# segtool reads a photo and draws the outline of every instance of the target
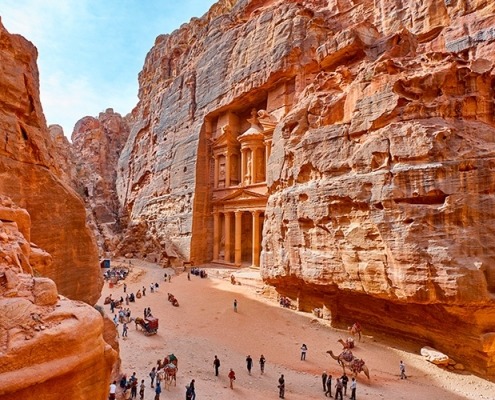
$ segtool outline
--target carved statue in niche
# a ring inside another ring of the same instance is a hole
[[[225,185],[226,174],[225,167],[225,163],[221,162],[219,166],[219,186],[221,186],[221,187]]]
[[[248,152],[247,155],[247,166],[244,180],[247,185],[251,184],[251,171],[252,163],[251,156],[251,152]]]

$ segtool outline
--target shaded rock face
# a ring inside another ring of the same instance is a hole
[[[48,131],[39,99],[39,86],[36,62],[37,52],[35,47],[21,36],[9,34],[0,23],[0,63],[2,70],[0,77],[0,130],[2,134],[2,145],[0,149],[0,193],[9,196],[14,202],[27,210],[31,219],[31,240],[50,253],[53,261],[50,265],[40,265],[40,269],[34,272],[55,280],[60,293],[71,298],[95,304],[100,294],[102,283],[95,240],[93,234],[87,227],[83,202],[67,184],[61,182],[65,175],[57,158],[57,148]]]
[[[494,309],[495,275],[490,225],[494,212],[494,89],[495,5],[487,1],[427,1],[419,3],[362,0],[357,2],[327,1],[253,1],[219,2],[202,18],[191,21],[170,35],[158,36],[140,75],[139,103],[133,112],[134,123],[118,164],[117,193],[131,227],[141,225],[142,238],[154,242],[160,257],[168,257],[166,246],[172,246],[178,258],[198,262],[211,261],[211,186],[212,166],[208,132],[216,130],[216,116],[227,111],[241,115],[252,108],[262,108],[271,102],[280,102],[268,166],[269,198],[265,213],[260,270],[265,281],[298,301],[299,309],[321,308],[331,313],[333,325],[344,326],[357,319],[368,329],[412,337],[425,342],[483,374],[495,376]]]
[[[112,368],[118,357],[118,345],[114,348],[104,340],[115,341],[116,332],[114,324],[105,325],[99,312],[87,304],[59,296],[55,284],[51,279],[33,276],[32,271],[39,270],[42,264],[50,265],[53,259],[48,253],[31,245],[24,234],[30,230],[26,220],[30,216],[26,211],[15,206],[9,199],[0,196],[0,392],[0,397],[5,400],[24,399],[60,399],[61,393],[70,398],[79,399],[106,398]]]
[[[76,170],[71,180],[76,190],[85,201],[88,211],[88,222],[95,234],[101,256],[108,252],[114,252],[120,240],[121,226],[120,208],[116,192],[117,161],[129,134],[129,128],[126,119],[111,109],[107,109],[96,118],[86,117],[77,122],[72,133],[72,145],[65,152],[71,154]]]

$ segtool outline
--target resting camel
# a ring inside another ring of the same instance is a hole
[[[364,360],[355,357],[350,350],[346,350],[338,356],[335,355],[332,350],[326,352],[331,355],[331,357],[338,361],[338,363],[343,367],[343,371],[345,374],[345,370],[346,366],[356,377],[362,371],[369,379],[370,377],[368,368],[365,364]]]

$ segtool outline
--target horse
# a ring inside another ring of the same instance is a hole
[[[165,386],[168,388],[171,384],[173,380],[174,386],[176,386],[176,384],[177,366],[172,363],[168,363],[170,364],[166,364],[164,369],[165,373]]]

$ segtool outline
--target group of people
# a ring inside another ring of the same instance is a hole
[[[291,299],[287,297],[283,296],[281,296],[279,300],[279,302],[280,306],[286,308],[290,308],[291,306]]]
[[[336,379],[335,386],[335,399],[339,399],[343,400],[343,396],[347,396],[347,390],[349,379],[345,372],[341,377]],[[323,391],[325,392],[325,396],[332,397],[332,375],[324,371],[322,374],[322,381]],[[351,393],[350,400],[356,400],[357,380],[353,377],[350,385]]]
[[[196,276],[200,276],[202,278],[206,278],[208,276],[206,271],[204,269],[196,268],[191,268],[191,269],[190,273]]]
[[[124,400],[125,399],[136,399],[138,392],[138,386],[139,388],[139,392],[140,400],[144,400],[144,396],[145,386],[144,379],[142,379],[140,385],[135,371],[128,380],[126,375],[123,375],[120,380],[119,385],[121,387]],[[109,400],[113,400],[116,399],[117,385],[117,381],[113,381],[110,385],[109,394]]]

